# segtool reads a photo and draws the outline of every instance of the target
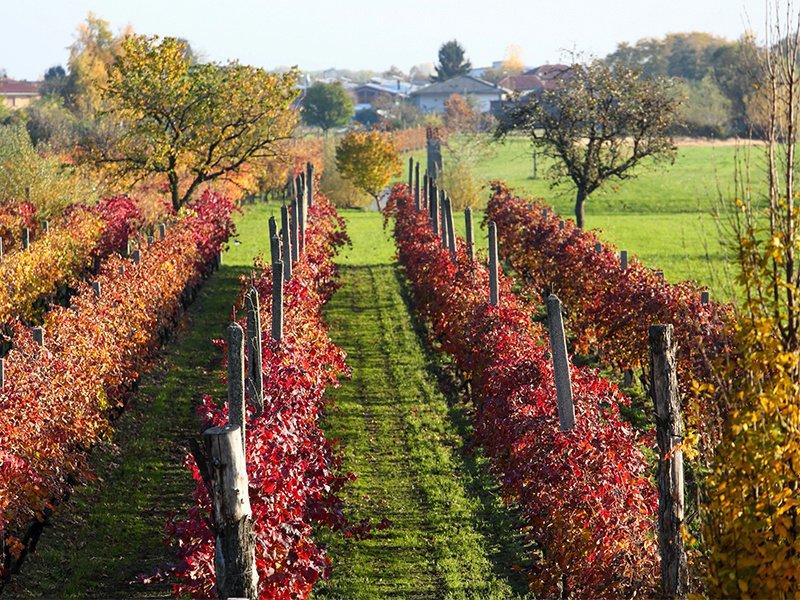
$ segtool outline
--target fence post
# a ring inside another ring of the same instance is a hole
[[[430,208],[430,215],[432,228],[434,235],[439,236],[439,201],[435,186],[431,183]]]
[[[251,403],[256,409],[256,417],[262,413],[264,404],[263,399],[262,358],[262,348],[259,294],[255,287],[251,287],[246,296],[247,322],[247,335],[248,371],[247,382]]]
[[[413,157],[409,157],[408,162],[408,187],[410,192],[412,190],[413,182],[413,168],[414,162]]]
[[[44,347],[45,345],[45,331],[43,327],[39,326],[40,327],[32,327],[32,336],[34,340],[39,346]]]
[[[473,230],[472,211],[470,207],[467,207],[464,212],[465,219],[466,239],[466,249],[468,257],[470,261],[474,261],[474,240],[473,238],[474,234]]]
[[[671,324],[656,324],[649,327],[650,371],[650,393],[655,406],[656,433],[659,450],[659,462],[657,478],[659,491],[658,538],[661,560],[661,573],[662,595],[667,598],[684,597],[687,591],[688,567],[681,531],[684,519],[684,491],[683,458],[681,447],[684,431],[680,407],[676,366],[676,347]]]
[[[4,386],[5,370],[5,358],[0,358],[0,388],[1,390]]]
[[[420,211],[422,207],[421,201],[420,190],[420,166],[419,162],[416,162],[414,172],[414,192],[415,204],[417,211]]]
[[[291,235],[291,258],[293,263],[297,262],[299,255],[299,209],[297,199],[294,199],[291,204],[291,210],[290,227],[292,232]]]
[[[141,260],[141,253],[139,249],[137,248],[131,253],[131,257],[134,263],[135,264],[139,264]]]
[[[626,250],[622,250],[621,252],[620,250],[620,266],[621,270],[625,271],[627,269],[628,265],[628,253]]]
[[[46,235],[49,231],[49,221],[45,219],[41,221],[41,225],[42,231]]]
[[[281,275],[283,266],[280,260],[272,264],[272,308],[271,315],[272,319],[271,328],[271,336],[273,340],[280,342],[283,336],[283,281]]]
[[[216,546],[214,563],[217,589],[220,598],[240,597],[253,599],[258,597],[258,576],[255,564],[255,540],[252,521],[252,512],[249,500],[247,470],[241,430],[237,425],[229,424],[224,427],[213,427],[204,431],[203,436],[212,503]]]
[[[425,207],[427,208],[429,204],[429,183],[428,174],[426,170],[423,177],[423,185],[422,189],[423,193],[423,196],[422,200]]]
[[[101,288],[101,283],[98,281],[94,281],[92,282],[92,286],[94,293],[95,297],[98,298],[101,296],[102,286]]]
[[[567,431],[573,428],[575,424],[575,416],[572,392],[569,360],[567,354],[565,333],[563,323],[561,303],[556,295],[550,294],[546,301],[549,333],[551,345],[551,352],[553,361],[559,420],[561,431]]]
[[[439,198],[440,214],[439,212],[440,230],[440,237],[443,248],[447,248],[449,243],[448,240],[447,215],[446,208],[447,196],[444,190],[440,190]]]
[[[707,290],[705,290],[701,292],[701,304],[706,305],[710,303],[710,292]]]
[[[598,253],[598,254],[602,252],[602,245],[600,242],[596,242],[594,248],[596,253]]]
[[[228,328],[227,342],[228,354],[227,379],[228,395],[228,418],[229,424],[239,427],[241,435],[243,452],[245,448],[245,426],[246,412],[244,391],[245,387],[244,348],[244,331],[238,323],[231,323]]]
[[[304,251],[305,245],[306,212],[305,200],[305,196],[298,198],[296,202],[297,207],[298,225],[297,229],[298,231],[298,257],[302,255]]]
[[[312,162],[308,161],[306,167],[306,174],[307,204],[308,208],[313,207],[314,203],[314,172],[315,168]]]
[[[271,262],[273,263],[281,260],[280,240],[278,236],[277,225],[274,216],[270,216],[268,223],[270,246],[270,254]]]
[[[281,215],[282,237],[283,244],[282,253],[284,269],[284,280],[288,282],[292,276],[291,243],[291,229],[289,223],[289,214],[287,205],[283,205],[281,208]]]
[[[3,256],[3,240],[0,236],[0,258],[4,257]]]
[[[457,262],[457,245],[454,227],[454,221],[452,209],[452,204],[449,196],[446,200],[447,237],[449,249],[452,261],[455,263]]]
[[[497,232],[495,221],[489,221],[488,225],[489,245],[489,273],[490,279],[489,304],[495,306],[499,306],[499,262],[498,255]]]
[[[22,231],[22,248],[23,250],[28,249],[28,248],[30,244],[30,232],[29,228],[25,227],[24,227]]]

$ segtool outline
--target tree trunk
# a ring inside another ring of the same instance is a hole
[[[575,210],[576,223],[579,228],[584,229],[584,208],[585,202],[587,195],[584,189],[578,188],[576,197]]]

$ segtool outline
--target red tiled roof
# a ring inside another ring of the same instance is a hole
[[[40,82],[21,81],[9,79],[0,79],[0,95],[34,95],[39,94]]]
[[[499,81],[499,85],[510,90],[519,92],[524,91],[539,90],[544,87],[542,80],[536,75],[524,75],[516,75],[508,76]]]

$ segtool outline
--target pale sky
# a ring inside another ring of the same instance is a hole
[[[310,71],[329,67],[383,70],[394,64],[406,71],[415,64],[435,61],[438,48],[443,41],[456,38],[464,45],[474,66],[489,66],[493,60],[501,60],[510,44],[521,46],[525,63],[532,66],[560,60],[568,50],[601,57],[614,49],[617,43],[682,31],[705,31],[735,39],[751,24],[759,33],[763,28],[765,0],[299,0],[0,0],[0,65],[12,78],[37,79],[53,64],[65,64],[76,26],[90,11],[111,22],[115,30],[130,23],[136,32],[184,37],[208,59],[220,61],[231,59],[266,68],[294,65]]]

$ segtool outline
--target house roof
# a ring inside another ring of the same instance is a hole
[[[560,64],[545,64],[524,72],[524,75],[534,75],[540,78],[544,82],[557,79],[564,79],[571,69],[570,65]]]
[[[543,89],[545,86],[544,82],[537,75],[530,75],[523,74],[519,75],[508,76],[500,80],[499,85],[516,92],[539,90]]]
[[[442,82],[436,82],[422,88],[412,93],[411,96],[436,95],[469,94],[492,93],[504,93],[508,91],[487,81],[468,75],[461,75]]]
[[[0,95],[38,95],[41,82],[18,81],[6,78],[2,78],[0,81]]]
[[[359,85],[356,89],[356,91],[363,89],[370,89],[381,92],[394,95],[406,95],[409,93],[414,91],[418,87],[408,82],[395,80],[383,80],[381,81],[372,81]]]

